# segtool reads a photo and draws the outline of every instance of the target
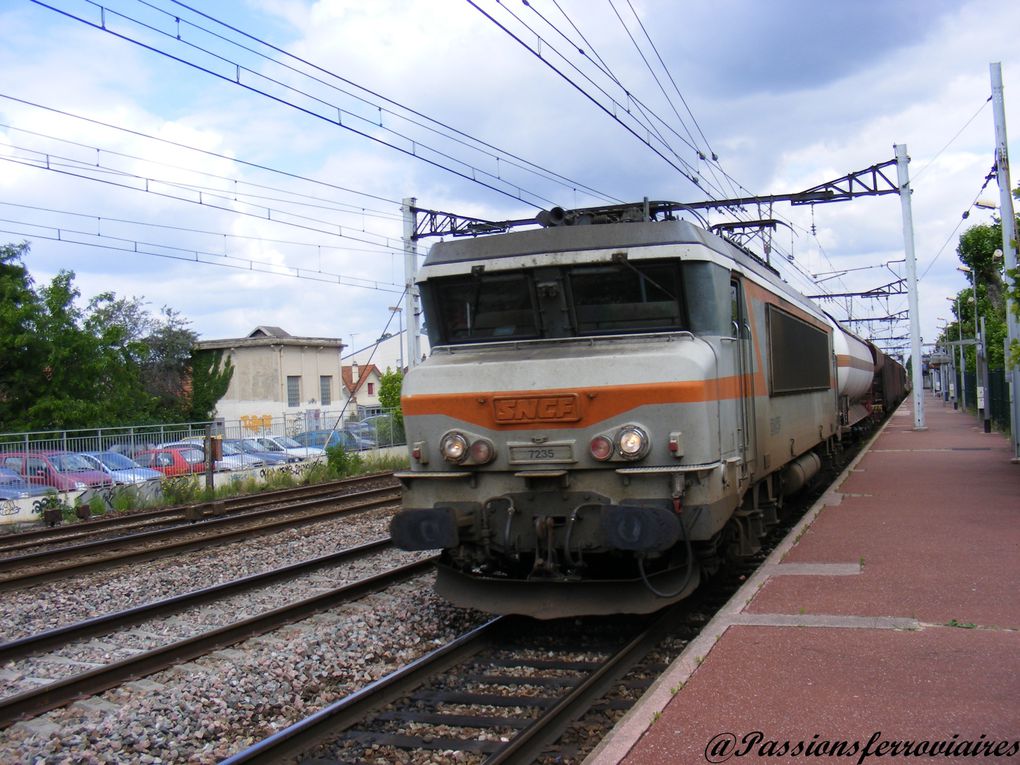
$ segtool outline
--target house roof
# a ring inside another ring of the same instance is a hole
[[[358,378],[356,386],[354,379],[354,371],[355,365],[346,365],[341,367],[341,371],[342,383],[350,395],[358,390],[367,382],[371,375],[381,378],[382,373],[377,366],[373,364],[368,365],[357,365],[358,373]]]

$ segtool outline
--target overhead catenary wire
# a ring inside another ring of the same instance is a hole
[[[343,253],[358,252],[378,253],[378,249],[367,249],[344,247],[333,244],[325,244],[247,235],[143,221],[64,210],[33,205],[29,205],[0,200],[0,206],[11,207],[38,212],[95,220],[98,227],[105,223],[113,223],[150,228],[156,228],[192,234],[206,235],[224,239],[236,239],[274,245],[282,245]],[[102,234],[97,229],[97,234]]]
[[[175,28],[168,31],[90,0],[90,4],[101,12],[101,21],[97,22],[41,0],[31,0],[35,4],[239,87],[262,96],[378,144],[419,160],[521,202],[540,207],[556,204],[552,200],[501,176],[500,168],[509,165],[551,181],[553,176],[540,169],[533,170],[518,165],[516,158],[508,152],[497,154],[470,144],[456,135],[442,134],[445,139],[479,153],[497,163],[495,171],[484,169],[383,124],[381,114],[386,113],[432,133],[441,134],[438,129],[375,104],[372,119],[313,95],[186,39],[182,31],[182,24],[218,38],[224,42],[299,74],[334,91],[368,104],[367,99],[352,94],[272,57],[249,48],[149,3],[144,4],[162,14]],[[120,19],[207,56],[210,60],[231,67],[229,75],[112,28],[111,19]],[[268,83],[283,92],[306,99],[306,104],[300,104],[255,83]],[[590,193],[583,184],[558,182],[561,186]],[[235,29],[197,10],[182,6],[229,29]],[[259,44],[277,50],[282,50],[260,40]],[[250,39],[257,40],[254,36],[238,32]],[[338,75],[330,75],[341,81]]]
[[[353,189],[255,162],[245,160],[160,137],[140,131],[119,126],[70,112],[12,96],[8,94],[0,93],[0,98],[59,115],[146,139],[193,152],[206,156],[224,160],[246,167],[275,174],[316,185],[322,187],[392,204],[399,207],[402,202],[398,199],[392,199],[367,192]]]
[[[85,149],[95,153],[97,158],[103,154],[145,163],[168,169],[182,171],[227,182],[234,187],[233,194],[257,199],[289,203],[319,209],[328,210],[344,215],[355,215],[397,221],[402,219],[398,213],[360,207],[350,204],[232,177],[143,157],[64,138],[21,128],[5,123],[0,123],[0,127],[36,137],[54,141]],[[237,191],[237,186],[248,186],[258,189],[291,195],[297,199],[264,196]],[[213,187],[205,187],[177,182],[173,184],[194,189],[217,190]],[[39,150],[12,146],[27,151]],[[88,165],[99,167],[98,160]],[[224,193],[228,193],[229,189],[218,189]]]
[[[86,173],[93,169],[72,159],[65,163],[52,161],[52,156],[33,150],[28,150],[40,156],[34,160],[24,157],[12,157],[0,155],[0,161],[21,165],[49,172],[194,204],[202,207],[220,210],[313,232],[339,237],[362,243],[376,246],[385,251],[402,252],[403,248],[401,241],[388,238],[386,243],[370,240],[344,230],[341,225],[271,208],[259,206],[260,212],[242,210],[237,208],[238,203],[218,190],[205,193],[199,190],[197,198],[190,198],[154,188],[153,184],[171,189],[184,187],[180,184],[175,184],[120,171],[103,169],[105,173],[118,178],[143,181],[142,188]],[[218,199],[230,204],[217,204]],[[316,222],[322,226],[310,225]]]
[[[311,269],[303,269],[250,259],[170,245],[166,245],[121,237],[98,236],[90,232],[47,225],[0,219],[0,223],[7,224],[0,228],[0,233],[24,236],[80,246],[86,246],[122,252],[128,252],[188,262],[232,268],[241,270],[362,288],[399,294],[405,287],[399,284],[392,284]],[[53,231],[52,235],[12,228],[16,226]],[[161,252],[145,248],[157,248],[170,252]]]
[[[663,160],[694,185],[701,185],[697,173],[697,169],[677,155],[671,147],[657,148],[650,139],[643,136],[631,125],[622,119],[617,110],[630,114],[628,108],[599,87],[599,89],[610,101],[612,108],[604,104],[575,81],[565,72],[543,56],[541,51],[532,46],[472,0],[467,0],[468,4],[543,63],[551,70]],[[548,47],[556,52],[567,64],[576,69],[554,46],[547,42],[513,12],[501,5],[503,9],[511,15]],[[673,154],[675,161],[664,152]]]

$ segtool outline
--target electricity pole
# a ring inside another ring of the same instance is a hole
[[[416,225],[415,198],[409,197],[402,200],[404,256],[405,293],[405,313],[407,317],[407,346],[409,367],[417,366],[421,362],[420,339],[420,320],[419,291],[416,284],[417,272],[417,240],[415,236]]]
[[[994,123],[996,140],[995,158],[1000,198],[1000,215],[1002,227],[1004,262],[1007,301],[1006,314],[1009,346],[1020,339],[1020,321],[1015,314],[1016,302],[1013,296],[1015,285],[1010,272],[1017,267],[1016,232],[1011,183],[1010,179],[1001,63],[995,62],[990,64]],[[1010,360],[1007,354],[1006,362],[1008,370],[1007,377],[1009,381],[1011,438],[1014,462],[1020,462],[1020,366]]]
[[[907,165],[909,161],[905,144],[898,144],[894,146],[897,165],[897,173],[903,222],[903,229],[906,263],[906,276],[910,325],[913,399],[914,409],[914,431],[926,430],[923,403],[924,395],[921,350],[920,323],[912,217],[910,180]]]

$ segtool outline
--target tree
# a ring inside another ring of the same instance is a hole
[[[146,391],[156,399],[159,418],[166,420],[190,418],[191,405],[188,390],[190,383],[192,350],[197,340],[197,334],[188,328],[189,322],[173,309],[165,306],[161,310],[162,320],[151,320],[148,334],[143,341],[146,351],[142,367],[142,380]]]
[[[385,412],[392,414],[396,424],[402,426],[403,422],[400,404],[403,376],[401,371],[392,371],[388,368],[380,379],[379,401]]]
[[[37,318],[41,311],[40,301],[33,288],[33,281],[21,260],[30,250],[27,242],[16,245],[9,244],[0,246],[0,431],[22,428],[27,424],[24,415],[35,392],[42,388],[44,381],[42,376],[44,347],[37,325]]]
[[[214,351],[194,351],[190,358],[190,391],[187,398],[188,409],[184,418],[190,421],[202,421],[211,419],[217,403],[227,391],[234,369],[229,358],[222,364],[222,350]]]
[[[976,319],[985,318],[987,364],[990,369],[1001,369],[1005,367],[1004,350],[1004,340],[1007,334],[1005,315],[1005,284],[1000,270],[1002,266],[1001,260],[996,259],[995,254],[1002,247],[1002,230],[1000,221],[989,224],[984,224],[971,227],[961,234],[957,250],[960,261],[970,270],[971,286],[961,290],[955,297],[952,310],[957,319],[943,330],[943,340],[956,341],[962,336],[965,340],[974,338],[976,333]],[[965,365],[970,370],[976,369],[976,349],[972,346],[965,346]]]
[[[212,358],[192,354],[197,335],[188,328],[188,321],[170,307],[164,307],[159,318],[151,316],[139,298],[119,298],[112,292],[100,293],[82,307],[72,271],[61,271],[45,286],[37,289],[22,259],[29,253],[28,243],[0,246],[0,431],[88,428],[184,419],[207,419],[228,385],[232,371],[229,363],[222,369],[219,355]]]

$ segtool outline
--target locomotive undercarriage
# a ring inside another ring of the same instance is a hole
[[[443,502],[405,514],[391,527],[396,545],[405,549],[441,549],[436,591],[454,604],[505,613],[525,613],[541,618],[617,612],[647,613],[689,596],[702,580],[728,562],[756,554],[768,526],[777,522],[782,506],[778,476],[769,476],[745,492],[745,501],[734,510],[724,498],[713,505],[683,505],[679,497],[632,498],[616,504],[600,493],[554,489],[511,492],[482,501]],[[728,518],[714,534],[693,539],[692,529],[712,527],[711,517]]]

